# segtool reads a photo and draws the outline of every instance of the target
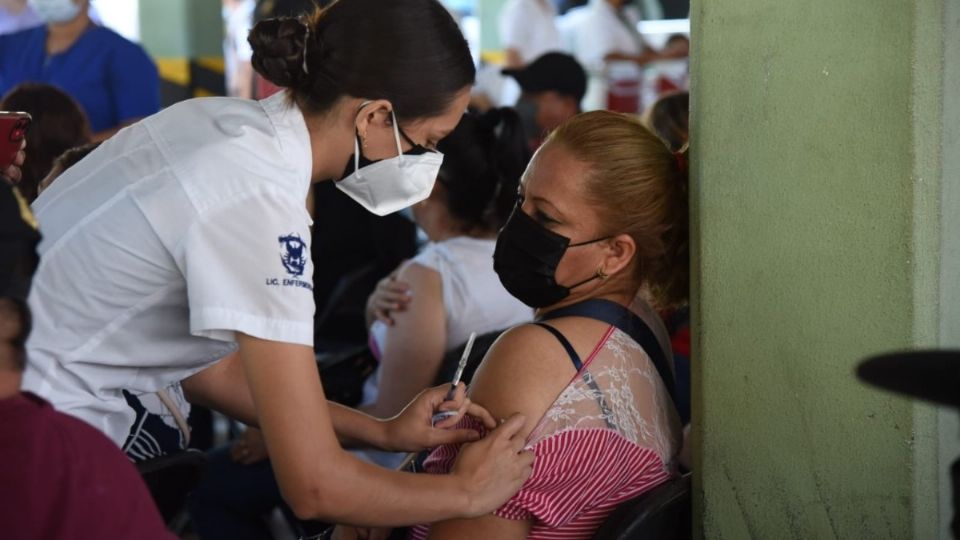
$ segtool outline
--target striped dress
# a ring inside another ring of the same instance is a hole
[[[495,513],[499,517],[533,522],[529,539],[589,539],[616,506],[666,481],[675,474],[674,458],[681,442],[681,427],[669,395],[652,362],[640,346],[625,333],[610,327],[578,373],[550,407],[529,436],[526,447],[536,454],[532,475],[519,492]],[[459,449],[455,444],[436,448],[424,465],[428,473],[445,473],[451,470]],[[428,525],[412,530],[411,539],[425,539],[429,531]],[[483,431],[483,427],[468,417],[460,425]]]

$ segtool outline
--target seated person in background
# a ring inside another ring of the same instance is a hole
[[[42,25],[43,21],[28,5],[27,0],[0,0],[0,34],[4,34],[16,32],[25,29]]]
[[[535,151],[540,145],[547,134],[581,111],[581,103],[587,91],[587,78],[586,73],[577,60],[567,54],[552,52],[541,56],[527,66],[517,69],[506,69],[501,73],[515,78],[523,93],[517,104],[517,109],[521,116],[530,148]]]
[[[479,335],[508,328],[532,320],[532,311],[505,291],[494,272],[492,261],[496,235],[509,213],[519,180],[529,158],[519,118],[512,109],[491,109],[483,115],[466,114],[455,130],[437,145],[444,158],[434,190],[429,198],[413,207],[414,218],[430,241],[414,259],[399,268],[396,277],[401,287],[392,297],[395,304],[373,295],[368,307],[371,349],[381,364],[365,385],[363,402],[359,408],[376,417],[388,418],[398,414],[410,399],[433,383],[445,353],[463,344],[474,331]],[[367,451],[365,456],[386,467],[396,467],[404,455]]]
[[[58,86],[77,100],[89,119],[95,140],[104,140],[123,127],[158,111],[160,104],[159,78],[157,68],[141,46],[129,41],[113,31],[97,24],[90,18],[90,0],[34,0],[29,2],[46,24],[38,27],[0,36],[0,95],[22,82],[41,82]]]
[[[30,149],[22,169],[23,176],[19,188],[24,197],[31,202],[36,198],[40,181],[50,172],[55,158],[70,149],[88,142],[91,136],[90,127],[86,116],[76,101],[63,91],[53,86],[45,84],[24,83],[10,90],[0,102],[0,110],[28,112],[32,117],[32,123],[27,135],[27,144]]]
[[[27,360],[24,346],[30,326],[30,315],[25,301],[36,260],[35,246],[39,238],[30,210],[15,188],[0,183],[0,423],[3,427],[3,442],[0,446],[0,501],[0,530],[5,538],[24,540],[50,540],[76,538],[125,538],[173,540],[174,536],[167,532],[152,499],[136,470],[114,443],[85,422],[56,411],[45,401],[33,394],[20,391],[22,372]]]
[[[499,418],[519,409],[529,420],[522,432],[536,455],[533,472],[521,491],[495,513],[474,519],[443,522],[414,530],[414,538],[451,538],[589,538],[616,506],[666,481],[676,473],[675,459],[680,447],[680,426],[671,396],[669,365],[669,339],[653,308],[668,306],[686,293],[687,285],[678,269],[688,264],[685,172],[661,141],[632,118],[614,113],[599,111],[579,115],[554,132],[535,156],[522,180],[518,204],[499,236],[493,263],[507,290],[536,309],[542,324],[519,326],[505,333],[491,349],[471,382],[471,398]],[[635,312],[651,331],[643,346],[631,334],[597,319],[551,312],[599,303],[622,313]],[[452,468],[460,447],[446,445],[435,450],[424,464],[429,473],[445,473]],[[637,293],[643,287],[660,305],[648,306]]]
[[[64,152],[54,159],[52,167],[47,175],[40,182],[38,186],[38,195],[50,186],[61,174],[84,158],[97,148],[102,143],[90,143],[69,149]]]
[[[662,311],[661,315],[670,333],[676,373],[677,405],[681,420],[685,425],[690,423],[691,415],[691,345],[689,295],[689,290],[672,308]],[[689,94],[685,92],[675,92],[662,95],[644,114],[644,124],[662,139],[670,150],[676,153],[679,166],[686,168],[685,158],[683,154],[689,140]],[[681,457],[681,464],[687,468],[690,464],[689,456],[684,453]],[[687,273],[689,269],[681,268],[679,272]]]
[[[687,144],[689,137],[689,93],[684,91],[663,94],[650,106],[643,116],[644,124],[664,141],[672,151],[678,152]]]

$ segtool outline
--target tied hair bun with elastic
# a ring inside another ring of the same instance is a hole
[[[288,88],[297,88],[304,84],[308,76],[304,68],[305,43],[308,38],[307,26],[300,19],[288,17],[269,19],[259,22],[250,32],[248,39],[253,51],[251,62],[255,70],[266,79],[277,86]]]

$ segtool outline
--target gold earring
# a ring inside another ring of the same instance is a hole
[[[602,268],[597,270],[596,275],[598,279],[604,280],[606,279],[610,276],[606,274]]]

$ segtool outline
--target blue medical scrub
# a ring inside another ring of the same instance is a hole
[[[93,131],[98,132],[117,127],[127,121],[151,115],[159,110],[160,101],[158,72],[152,61],[143,49],[107,28],[91,25],[70,48],[63,52],[50,56],[46,54],[47,27],[43,26],[0,36],[0,95],[4,95],[15,86],[23,82],[47,83],[59,87],[73,97],[86,112]]]

